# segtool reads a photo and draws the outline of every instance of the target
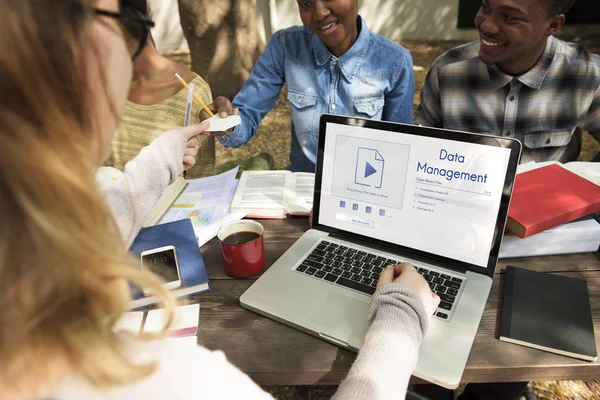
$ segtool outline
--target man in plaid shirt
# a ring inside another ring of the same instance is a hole
[[[585,50],[582,46],[562,41],[551,36],[563,26],[566,13],[576,0],[483,0],[474,22],[480,33],[480,40],[450,50],[436,60],[428,74],[421,91],[421,101],[415,116],[416,124],[516,138],[523,143],[522,161],[572,161],[578,158],[581,147],[581,130],[589,131],[600,142],[600,57]],[[524,394],[529,399],[531,394],[526,392],[527,382],[468,384],[458,400],[511,400],[520,398]],[[432,400],[453,400],[453,392],[434,385],[416,385],[414,390]]]
[[[579,45],[560,40],[551,36],[564,25],[565,15],[576,0],[484,0],[474,21],[480,32],[480,40],[450,50],[436,60],[429,72],[421,91],[421,101],[415,116],[416,124],[517,138],[523,143],[522,161],[558,161],[565,162],[577,160],[581,147],[581,130],[588,131],[600,142],[600,56],[589,52]]]

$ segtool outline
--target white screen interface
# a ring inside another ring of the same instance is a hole
[[[328,123],[322,174],[319,223],[331,227],[484,267],[488,262],[511,149],[373,129],[357,126]]]

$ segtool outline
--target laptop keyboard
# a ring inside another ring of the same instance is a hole
[[[296,271],[339,285],[371,295],[375,292],[376,286],[379,276],[387,265],[395,265],[402,261],[391,259],[326,241],[321,241],[317,246],[301,263],[296,269]],[[443,320],[448,320],[463,283],[463,279],[421,267],[415,266],[416,270],[424,277],[434,292],[440,296],[441,301],[435,316]]]

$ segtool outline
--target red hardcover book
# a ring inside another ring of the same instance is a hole
[[[552,164],[523,173],[517,174],[507,221],[507,228],[515,234],[521,237],[527,237],[543,231],[574,220],[600,210],[600,186],[599,186],[556,164]]]

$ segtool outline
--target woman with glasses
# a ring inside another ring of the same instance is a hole
[[[187,83],[194,83],[194,92],[207,104],[213,102],[210,87],[201,77],[184,68],[170,59],[159,54],[156,49],[149,30],[153,25],[147,0],[120,0],[123,17],[121,23],[125,30],[128,48],[133,55],[134,61],[133,78],[129,88],[129,92],[122,121],[111,146],[111,154],[104,165],[121,169],[154,139],[167,130],[183,126],[185,117],[187,92],[175,75],[177,72]],[[215,164],[215,138],[211,136],[201,138],[196,164],[186,172],[186,177],[193,178],[213,175]],[[192,124],[200,122],[199,114],[201,107],[194,101],[190,120]]]
[[[160,335],[115,333],[116,323],[127,310],[130,299],[129,283],[156,291],[165,302],[171,316],[173,302],[156,277],[135,267],[138,262],[129,257],[111,211],[95,183],[96,168],[104,161],[110,149],[110,142],[123,112],[133,68],[131,59],[137,50],[129,44],[122,29],[124,17],[116,0],[0,0],[0,151],[0,323],[0,397],[5,400],[158,399],[266,399],[271,397],[227,361],[223,354],[198,347],[190,349]],[[338,398],[402,398],[431,315],[438,301],[423,278],[408,264],[387,268],[382,274],[371,306],[370,327],[363,347],[349,375],[338,391]],[[160,185],[182,173],[194,158],[187,146],[194,145],[194,136],[204,132],[203,124],[163,134],[138,156],[152,161],[144,166]],[[132,187],[131,197],[151,196],[138,187]],[[158,173],[167,167],[167,175]]]

